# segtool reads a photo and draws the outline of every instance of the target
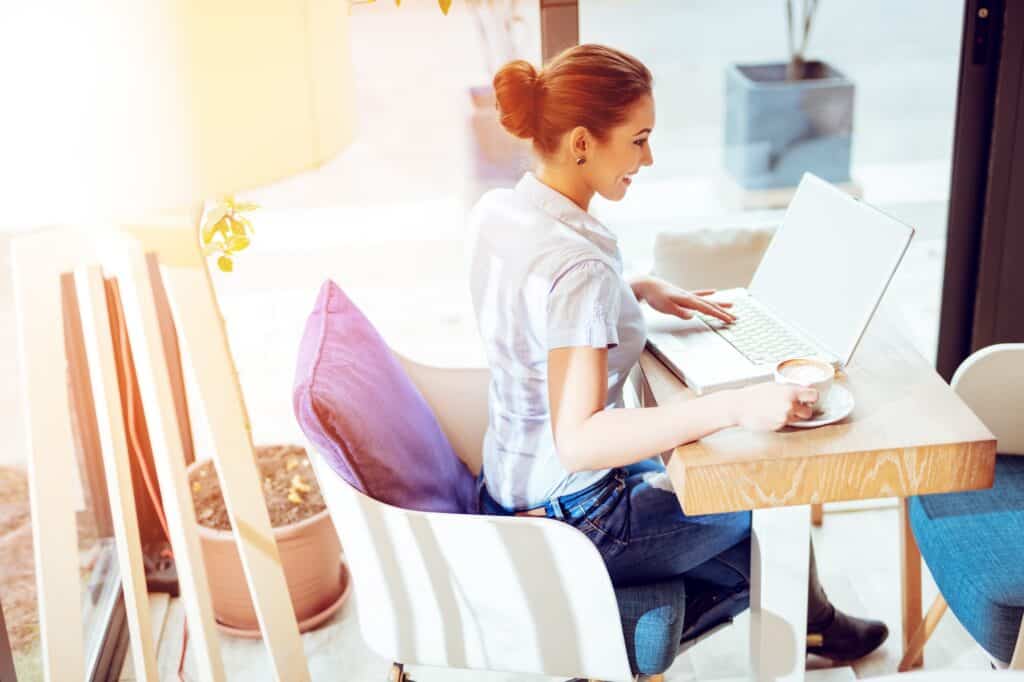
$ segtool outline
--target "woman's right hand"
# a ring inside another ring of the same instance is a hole
[[[814,409],[807,403],[812,403],[818,399],[817,389],[804,387],[767,382],[745,387],[736,391],[733,413],[733,423],[750,431],[775,431],[792,422],[811,418]]]

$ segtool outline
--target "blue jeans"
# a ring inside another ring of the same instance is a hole
[[[594,543],[603,558],[615,588],[633,672],[656,674],[669,668],[679,643],[693,638],[742,612],[749,604],[751,513],[743,512],[689,516],[683,513],[674,491],[656,485],[665,470],[658,457],[615,469],[588,488],[547,501],[545,515],[576,527]],[[505,509],[488,494],[481,475],[478,481],[482,513],[508,515],[517,511]]]

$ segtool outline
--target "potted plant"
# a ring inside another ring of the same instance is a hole
[[[786,9],[790,60],[786,63],[732,64],[726,70],[724,144],[724,167],[744,190],[756,190],[796,186],[804,172],[809,171],[834,184],[850,181],[850,155],[852,132],[854,84],[836,68],[825,62],[805,59],[808,41],[818,7],[818,0],[802,0],[802,17],[794,17],[794,0],[787,0]]]
[[[329,618],[348,597],[350,581],[341,554],[341,547],[304,449],[293,444],[255,447],[262,487],[287,584],[301,633],[314,628]],[[213,462],[207,459],[194,462],[187,468],[215,615],[219,628],[229,633],[246,637],[260,637],[260,630]]]
[[[223,198],[213,207],[205,213],[201,235],[203,255],[207,257],[220,254],[217,260],[218,268],[225,272],[232,272],[234,265],[233,256],[248,247],[250,243],[250,237],[254,232],[253,223],[243,214],[260,208],[255,203],[240,202],[230,195]]]

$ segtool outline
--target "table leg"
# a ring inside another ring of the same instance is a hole
[[[821,503],[811,504],[811,516],[812,524],[817,527],[822,526],[823,520],[823,504]]]
[[[903,654],[905,654],[922,621],[921,570],[921,557],[910,524],[908,498],[900,498],[900,553],[901,575],[902,631]],[[923,666],[923,653],[916,660],[910,663],[911,668]]]

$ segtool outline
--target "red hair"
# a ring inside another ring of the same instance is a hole
[[[600,141],[605,141],[610,130],[624,122],[636,101],[652,92],[652,74],[639,60],[623,52],[602,45],[586,44],[570,48],[557,55],[539,72],[528,61],[518,60],[510,62],[499,69],[493,81],[501,123],[510,133],[520,138],[531,139],[536,150],[544,157],[554,153],[563,135],[577,126],[583,126]]]

